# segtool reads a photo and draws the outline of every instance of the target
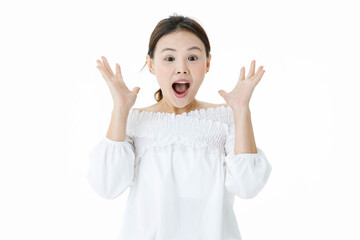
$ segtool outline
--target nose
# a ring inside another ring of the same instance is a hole
[[[177,73],[180,74],[182,73],[186,74],[188,73],[188,69],[187,68],[186,63],[182,62],[180,63],[179,63],[177,67],[178,67]]]

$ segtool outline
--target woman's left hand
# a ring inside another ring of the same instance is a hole
[[[261,79],[265,71],[261,65],[255,73],[255,60],[251,61],[250,71],[245,79],[245,67],[241,67],[240,76],[237,83],[235,87],[232,91],[228,93],[223,90],[219,90],[218,92],[224,99],[228,105],[234,110],[242,108],[248,108],[251,97],[255,87]]]

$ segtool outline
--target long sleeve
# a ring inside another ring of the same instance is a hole
[[[257,147],[257,153],[241,153],[235,155],[234,151],[235,141],[235,125],[233,120],[229,126],[229,132],[226,138],[225,149],[226,154],[225,159],[226,166],[225,185],[226,189],[230,192],[242,198],[246,199],[255,197],[262,189],[265,185],[270,175],[272,168],[265,155],[261,149]]]
[[[133,184],[135,168],[135,157],[133,140],[130,137],[126,136],[126,140],[121,142],[111,140],[106,137],[102,139],[99,143],[94,146],[89,155],[89,163],[87,175],[88,181],[94,190],[102,197],[106,199],[113,199],[120,195],[127,187]]]

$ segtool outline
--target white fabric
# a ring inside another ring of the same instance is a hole
[[[232,108],[223,106],[197,110],[177,115],[173,113],[159,113],[130,109],[127,125],[127,134],[125,142],[118,142],[105,138],[95,145],[89,156],[89,168],[87,178],[93,189],[102,197],[106,199],[114,199],[130,187],[123,224],[119,236],[120,240],[240,240],[241,238],[233,208],[234,195],[244,198],[253,198],[261,191],[268,179],[272,168],[262,150],[257,148],[258,153],[248,153],[234,154],[235,130]]]

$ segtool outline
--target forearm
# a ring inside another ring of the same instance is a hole
[[[251,119],[251,115],[250,108],[248,107],[245,107],[234,110],[233,110],[235,125],[235,139],[234,152],[235,154],[244,153],[257,153],[257,150],[253,131]]]
[[[126,140],[126,130],[128,114],[129,114],[129,110],[127,109],[122,108],[118,107],[114,107],[112,113],[111,121],[108,130],[106,137],[114,141],[118,141],[122,142]]]

